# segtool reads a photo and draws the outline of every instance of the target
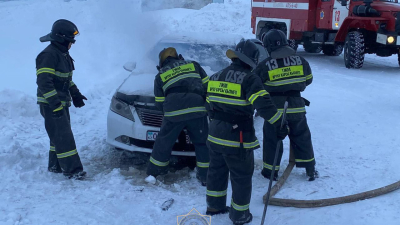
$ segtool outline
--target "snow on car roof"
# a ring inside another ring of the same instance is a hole
[[[199,44],[222,45],[234,45],[238,43],[243,37],[243,36],[236,34],[229,34],[229,35],[222,33],[218,33],[204,32],[200,33],[190,32],[186,32],[184,33],[176,33],[170,34],[164,37],[160,40],[160,43],[192,43]]]

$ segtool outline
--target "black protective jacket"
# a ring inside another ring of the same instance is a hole
[[[54,110],[62,106],[70,107],[71,95],[74,96],[78,94],[79,90],[72,80],[72,76],[74,68],[73,60],[70,56],[67,47],[54,42],[53,42],[43,50],[36,58],[37,80],[36,82],[38,86],[37,93],[37,103],[47,105],[53,110]]]
[[[166,59],[155,78],[154,85],[154,93],[157,107],[164,112],[164,118],[172,122],[179,122],[206,116],[207,114],[205,104],[206,86],[209,80],[209,78],[203,69],[197,62],[178,59],[170,57]]]
[[[262,61],[254,71],[261,79],[264,84],[265,89],[269,92],[278,110],[282,110],[285,101],[288,101],[289,105],[287,110],[288,118],[297,119],[304,117],[305,113],[306,113],[305,106],[308,101],[302,98],[300,92],[304,91],[307,86],[312,83],[313,77],[311,69],[308,62],[303,57],[295,55],[288,55],[282,58],[275,59],[270,57]]]
[[[207,107],[210,112],[211,119],[209,130],[208,143],[213,150],[226,154],[238,154],[240,148],[251,150],[259,148],[259,143],[255,135],[255,131],[253,125],[253,121],[254,107],[259,112],[260,116],[272,124],[276,124],[281,117],[282,113],[279,113],[273,103],[267,91],[265,91],[260,78],[252,73],[248,67],[239,61],[235,61],[228,67],[210,77],[207,92]],[[236,122],[228,122],[228,117],[237,117],[239,122],[243,117],[243,125],[244,129],[236,128]],[[241,147],[240,138],[240,129],[243,133],[243,142]],[[223,115],[218,118],[213,115]]]

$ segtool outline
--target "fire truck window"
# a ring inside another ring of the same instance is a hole
[[[330,2],[330,0],[320,0],[323,2]]]

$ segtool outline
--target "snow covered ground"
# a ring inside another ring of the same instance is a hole
[[[140,12],[140,0],[70,0],[26,0],[0,2],[0,26],[3,32],[0,36],[0,66],[1,70],[0,97],[0,224],[176,224],[176,216],[188,213],[193,207],[203,214],[206,208],[204,187],[199,186],[192,172],[186,169],[168,175],[154,185],[146,184],[144,171],[132,168],[128,170],[120,169],[125,159],[120,152],[112,149],[105,143],[106,133],[106,116],[113,92],[128,74],[121,66],[127,61],[138,61],[138,70],[154,65],[141,64],[141,56],[164,35],[178,31],[234,33],[253,38],[250,27],[250,0],[226,0],[224,4],[211,4],[199,10],[174,9]],[[343,57],[328,57],[321,54],[308,54],[300,49],[298,53],[309,60],[313,70],[314,82],[303,95],[312,102],[308,112],[308,118],[313,137],[318,169],[322,177],[314,182],[307,182],[304,169],[295,169],[282,190],[276,195],[281,198],[314,199],[335,197],[357,193],[390,184],[400,179],[399,164],[400,159],[398,134],[400,123],[397,117],[400,108],[398,104],[400,75],[396,57],[380,58],[372,55],[367,57],[365,65],[361,70],[347,70],[343,64]],[[53,22],[60,18],[70,19],[78,25],[81,33],[71,51],[76,63],[75,82],[89,100],[83,109],[71,108],[72,126],[80,155],[86,170],[91,178],[86,181],[66,180],[63,176],[47,173],[48,140],[35,98],[35,57],[46,45],[39,42],[39,37],[48,33]],[[302,209],[270,207],[267,216],[266,224],[295,224],[299,225],[324,224],[400,224],[400,191],[380,197],[355,203],[315,209]],[[260,174],[262,166],[262,150],[256,150],[256,169],[253,180],[253,194],[250,208],[254,216],[253,224],[260,224],[263,206],[261,199],[266,190],[267,182]],[[212,224],[231,224],[227,215],[212,217]],[[161,204],[170,198],[176,199],[174,204],[167,212],[160,209]],[[258,138],[262,141],[262,119],[257,119]],[[288,143],[282,164],[287,164]]]

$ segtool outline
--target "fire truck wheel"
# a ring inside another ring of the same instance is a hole
[[[343,45],[338,45],[334,44],[336,45],[325,45],[321,48],[324,50],[322,50],[325,55],[330,56],[339,56],[343,51]]]
[[[364,38],[362,33],[357,31],[353,31],[348,33],[346,39],[345,38],[344,52],[344,56],[345,66],[348,68],[353,68],[358,69],[362,67],[364,62],[364,57],[365,45]]]
[[[298,43],[297,45],[294,39],[288,39],[288,43],[290,47],[294,49],[296,51],[297,51],[298,45]]]
[[[309,53],[320,53],[322,50],[322,46],[320,44],[306,43],[303,46],[305,51]]]

